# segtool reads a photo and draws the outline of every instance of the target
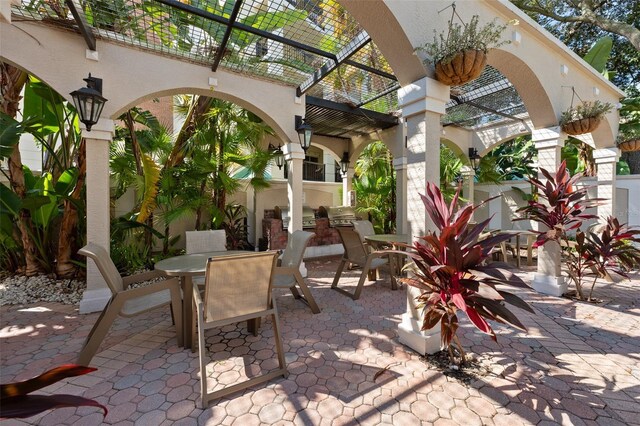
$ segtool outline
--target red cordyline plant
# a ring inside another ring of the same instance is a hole
[[[586,209],[597,207],[602,199],[586,199],[588,187],[576,188],[575,184],[583,176],[580,172],[572,177],[566,169],[566,162],[562,161],[554,177],[550,172],[543,168],[539,169],[546,179],[545,183],[534,177],[529,177],[529,181],[538,191],[538,201],[529,201],[527,205],[517,210],[523,217],[515,220],[523,220],[528,219],[545,225],[549,230],[533,231],[538,233],[537,241],[534,243],[534,247],[539,247],[550,241],[555,241],[559,243],[567,239],[567,232],[579,228],[586,219],[597,219],[596,215],[585,213]]]
[[[423,291],[417,299],[424,312],[422,330],[430,329],[440,323],[442,344],[449,352],[452,362],[456,362],[452,348],[454,342],[460,352],[462,364],[467,358],[456,334],[458,327],[458,312],[462,311],[477,328],[496,341],[496,335],[488,320],[511,325],[522,330],[527,330],[516,315],[507,308],[507,303],[533,313],[531,307],[519,297],[503,289],[498,289],[497,285],[506,284],[520,288],[529,288],[520,278],[503,268],[501,263],[485,263],[495,246],[508,239],[513,235],[496,235],[483,238],[483,232],[489,223],[489,219],[475,225],[469,223],[473,212],[480,206],[467,205],[458,209],[459,190],[448,206],[437,185],[428,182],[426,194],[421,196],[427,211],[438,231],[422,237],[412,246],[406,246],[409,255],[413,260],[413,272],[409,278],[401,278],[402,282]]]
[[[51,409],[66,407],[92,406],[101,408],[105,417],[108,409],[94,400],[78,396],[62,394],[48,395],[30,395],[30,393],[57,382],[65,378],[87,374],[98,369],[72,364],[67,364],[50,370],[34,378],[25,381],[0,385],[0,420],[15,418],[27,418]]]
[[[517,220],[529,219],[542,224],[550,229],[545,231],[538,231],[538,237],[534,246],[539,247],[551,241],[559,243],[564,254],[569,277],[575,283],[577,298],[584,300],[583,280],[592,275],[593,280],[587,300],[590,300],[597,278],[612,274],[627,277],[625,270],[637,267],[640,257],[640,251],[632,244],[640,242],[636,235],[640,234],[639,230],[627,229],[625,225],[620,225],[617,219],[609,217],[599,232],[583,232],[580,228],[586,219],[598,219],[596,215],[585,213],[586,209],[593,208],[599,205],[603,199],[586,199],[588,187],[576,188],[575,184],[583,175],[577,174],[571,177],[566,169],[566,165],[563,161],[554,176],[544,169],[540,172],[548,179],[544,183],[535,178],[529,178],[530,183],[538,189],[538,202],[529,201],[528,205],[517,210],[525,216]],[[575,230],[576,241],[571,241],[567,232]]]

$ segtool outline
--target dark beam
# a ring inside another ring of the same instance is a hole
[[[299,97],[325,78],[329,74],[333,71],[338,68],[341,63],[356,53],[372,40],[364,30],[354,37],[337,55],[337,61],[329,60],[325,62],[321,68],[317,70],[304,82],[296,89],[297,96]]]
[[[380,122],[388,124],[396,125],[400,122],[397,117],[375,111],[359,108],[352,108],[345,104],[332,101],[311,96],[306,96],[306,104],[316,106],[323,108],[366,117],[374,121]]]
[[[233,30],[233,26],[237,18],[239,12],[242,5],[243,0],[236,0],[235,4],[229,19],[229,24],[226,28],[223,37],[222,41],[218,47],[212,68],[213,72],[217,71],[217,69],[222,58],[224,56],[224,52],[228,43],[229,38]]]
[[[394,85],[388,89],[367,100],[356,105],[359,108],[364,105],[376,100],[388,94],[398,90],[400,87],[400,85]]]
[[[96,40],[94,35],[91,30],[91,26],[89,26],[87,22],[84,14],[80,5],[77,0],[65,0],[66,4],[69,8],[89,49],[95,52],[96,48]]]
[[[343,63],[363,70],[386,78],[397,82],[397,78],[394,75],[377,69],[364,64],[359,63],[351,60],[344,60]]]

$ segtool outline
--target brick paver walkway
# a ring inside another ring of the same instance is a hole
[[[132,319],[118,319],[93,363],[99,371],[51,386],[45,392],[77,394],[96,399],[110,408],[105,424],[138,425],[251,425],[266,424],[331,425],[382,424],[405,425],[433,424],[490,425],[547,424],[640,424],[640,288],[638,279],[613,286],[599,285],[595,294],[605,302],[597,305],[529,293],[523,295],[535,308],[537,316],[520,313],[529,330],[527,334],[497,326],[498,344],[473,329],[466,320],[461,325],[461,341],[471,352],[492,356],[495,362],[493,373],[466,386],[426,366],[415,353],[398,343],[395,330],[405,307],[405,291],[390,291],[387,278],[368,285],[359,301],[353,301],[329,289],[338,262],[334,259],[307,262],[309,282],[323,313],[316,315],[282,290],[277,297],[290,376],[211,403],[207,410],[197,409],[199,368],[197,355],[178,347],[167,308]],[[39,304],[22,307],[3,307],[0,332],[1,382],[26,379],[58,364],[72,362],[97,315],[78,315],[74,307],[52,304]],[[223,384],[235,383],[250,374],[274,367],[271,323],[265,322],[258,337],[247,334],[245,324],[210,331],[207,340],[213,355],[207,373]],[[27,423],[43,425],[102,424],[102,415],[94,408],[63,408],[29,419]],[[346,273],[343,279],[356,285],[358,271]],[[374,381],[375,372],[389,365],[389,370]]]

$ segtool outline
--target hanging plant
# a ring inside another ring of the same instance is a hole
[[[500,41],[502,32],[506,29],[506,25],[500,25],[494,20],[486,25],[480,26],[478,20],[478,15],[474,15],[468,23],[464,23],[455,10],[455,4],[451,5],[453,11],[446,37],[444,32],[437,34],[434,30],[434,41],[416,49],[427,53],[430,57],[430,61],[435,67],[435,76],[438,81],[448,85],[461,85],[473,80],[480,76],[487,62],[487,54],[489,50],[509,43],[509,41]],[[454,17],[458,17],[461,24],[452,22]]]
[[[621,151],[625,152],[640,151],[640,97],[633,98],[626,98],[621,103],[620,116],[621,116],[619,128],[618,142],[618,146]]]
[[[559,123],[563,131],[570,135],[579,135],[592,132],[598,127],[602,119],[603,115],[611,111],[614,107],[609,103],[605,103],[596,100],[595,102],[583,101],[575,107],[571,106],[568,110],[562,113]]]

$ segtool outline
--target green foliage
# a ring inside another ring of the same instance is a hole
[[[559,123],[560,125],[586,118],[592,118],[600,116],[609,112],[613,109],[613,105],[596,100],[592,102],[588,101],[582,102],[576,106],[570,108],[562,113]]]
[[[486,238],[480,237],[489,223],[490,218],[476,225],[469,224],[473,213],[479,206],[468,205],[459,208],[457,194],[448,205],[437,186],[428,182],[426,195],[421,195],[426,209],[438,232],[428,234],[418,239],[413,246],[406,247],[413,262],[410,277],[399,279],[404,283],[420,290],[422,294],[416,299],[423,310],[422,330],[430,329],[440,324],[442,345],[450,350],[451,361],[456,362],[451,347],[454,342],[461,353],[461,360],[465,361],[464,351],[456,334],[458,327],[458,313],[463,312],[477,329],[487,334],[495,341],[496,335],[488,320],[510,325],[521,330],[527,330],[516,315],[507,308],[506,303],[534,313],[526,302],[514,294],[497,287],[497,285],[510,285],[520,289],[528,287],[520,278],[495,263],[484,264],[494,246],[509,239],[511,235],[497,235]]]
[[[583,59],[600,73],[606,73],[606,65],[610,57],[613,45],[613,41],[612,37],[603,37],[595,42],[589,51],[584,55]]]
[[[495,148],[485,156],[494,160],[495,167],[494,169],[500,176],[499,181],[522,180],[535,173],[532,165],[537,154],[533,143],[530,136],[528,135],[519,137],[504,143]]]
[[[432,63],[444,62],[445,64],[450,62],[457,53],[467,50],[477,50],[487,52],[492,48],[496,48],[509,43],[509,41],[500,41],[502,33],[506,28],[506,25],[501,25],[497,23],[495,19],[491,22],[482,26],[479,25],[479,15],[474,15],[468,24],[460,24],[449,21],[449,29],[447,35],[443,32],[439,34],[434,31],[434,41],[416,49],[425,52],[430,56]]]
[[[356,163],[355,168],[356,175],[353,181],[353,187],[356,193],[357,211],[371,216],[372,222],[378,232],[389,233],[395,231],[395,220],[396,216],[395,199],[396,176],[392,163],[391,155],[383,142],[378,141],[366,146]]]
[[[226,234],[227,242],[227,249],[232,250],[238,250],[250,248],[250,245],[248,241],[248,226],[246,223],[247,212],[244,206],[235,204],[231,204],[226,207],[224,212],[225,218],[223,225]]]

